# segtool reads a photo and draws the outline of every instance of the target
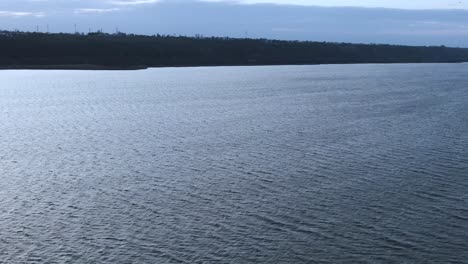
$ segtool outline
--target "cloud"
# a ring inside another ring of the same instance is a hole
[[[78,14],[89,13],[106,13],[120,11],[120,8],[78,8],[80,9],[75,9],[74,13]]]
[[[110,3],[117,5],[135,5],[150,4],[159,2],[161,0],[119,0],[115,1],[110,1]]]
[[[27,12],[9,11],[0,11],[0,17],[15,17],[19,18],[20,17],[44,17],[46,13],[42,12]]]

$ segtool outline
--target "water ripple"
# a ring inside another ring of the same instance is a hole
[[[154,69],[130,72],[47,71],[0,71],[0,175],[0,263],[466,263],[468,239],[468,114],[467,65],[355,65]]]

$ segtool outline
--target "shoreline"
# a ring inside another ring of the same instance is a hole
[[[0,70],[79,70],[102,71],[127,71],[144,70],[152,68],[177,68],[200,67],[234,67],[277,66],[306,66],[329,65],[357,65],[376,64],[380,65],[391,64],[456,64],[467,63],[462,61],[455,61],[453,62],[360,62],[326,63],[318,64],[320,63],[300,64],[235,64],[229,65],[225,64],[207,65],[144,65],[122,66],[111,66],[101,65],[85,64],[41,65],[22,65],[0,66]]]
[[[81,64],[72,64],[68,65],[64,64],[65,65],[18,65],[4,66],[0,66],[0,70],[143,70],[151,67],[139,65],[131,66],[109,66],[103,65]]]

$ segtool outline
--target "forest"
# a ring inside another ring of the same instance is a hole
[[[375,44],[360,44],[260,39],[194,36],[196,37],[159,35],[150,36],[119,33],[110,34],[99,32],[85,34],[81,33],[49,33],[0,31],[0,68],[4,69],[27,68],[83,68],[106,69],[139,69],[151,67],[182,66],[270,65],[336,64],[361,63],[444,63],[468,62],[468,48],[451,48],[443,46],[406,46]]]

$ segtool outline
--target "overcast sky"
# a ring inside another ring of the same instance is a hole
[[[468,9],[468,3],[464,3],[464,1],[438,0],[238,0],[237,2],[250,4],[259,3],[291,4],[299,5],[326,6],[336,6],[371,7],[398,8],[399,9]],[[204,1],[219,2],[224,0],[206,0]]]
[[[17,29],[35,31],[38,26],[40,31],[65,32],[72,32],[76,29],[81,32],[95,31],[102,28],[106,32],[122,31],[130,33],[155,34],[195,35],[267,38],[347,42],[461,46],[468,47],[468,1],[431,0],[253,0],[224,1],[220,0],[207,0],[203,1],[193,0],[0,0],[0,28],[12,30]]]

